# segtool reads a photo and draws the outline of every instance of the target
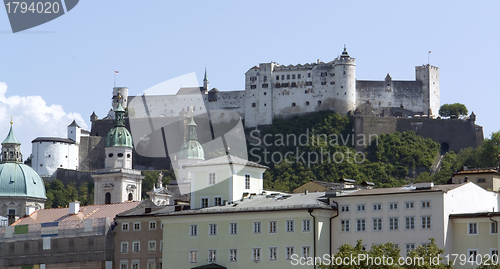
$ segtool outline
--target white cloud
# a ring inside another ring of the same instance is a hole
[[[84,129],[88,128],[82,117],[79,113],[65,112],[62,106],[53,104],[48,106],[41,96],[21,96],[15,95],[11,96],[7,96],[7,84],[4,82],[0,82],[0,143],[7,136],[10,126],[10,118],[12,115],[14,124],[13,126],[15,134],[22,144],[21,149],[25,160],[31,153],[31,141],[37,137],[58,137],[67,138],[67,127],[74,119]]]

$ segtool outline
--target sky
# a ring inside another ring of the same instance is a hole
[[[63,16],[39,26],[13,34],[5,10],[0,10],[0,135],[7,135],[13,115],[15,134],[22,143],[22,151],[25,158],[31,153],[31,141],[37,137],[47,136],[66,137],[68,125],[75,119],[84,129],[90,129],[90,116],[94,110],[100,119],[110,110],[115,71],[119,71],[115,85],[129,87],[129,95],[138,95],[154,85],[176,77],[195,72],[201,85],[205,66],[211,86],[223,91],[244,89],[244,72],[260,63],[273,61],[284,65],[322,61],[329,61],[340,55],[345,44],[350,55],[356,58],[356,78],[362,80],[383,80],[388,72],[394,80],[415,80],[415,66],[428,63],[430,50],[430,64],[440,67],[441,104],[460,102],[477,115],[477,124],[483,126],[485,138],[500,130],[498,107],[500,94],[495,80],[499,70],[500,21],[498,17],[500,9],[500,1],[239,1],[183,1],[81,0],[77,6]]]

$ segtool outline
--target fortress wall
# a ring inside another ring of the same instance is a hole
[[[440,119],[418,118],[397,118],[375,117],[356,117],[354,124],[356,136],[363,134],[367,138],[371,135],[377,134],[377,135],[396,132],[402,132],[410,130],[421,136],[430,138],[443,145],[448,145],[449,149],[457,152],[464,148],[471,147],[475,148],[480,145],[484,139],[482,129],[482,127],[475,125],[474,121],[458,119]],[[363,150],[363,147],[357,147],[357,150]],[[368,145],[368,141],[365,139],[365,145]]]

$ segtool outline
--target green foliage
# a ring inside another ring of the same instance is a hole
[[[412,179],[410,174],[417,170],[428,171],[439,151],[439,145],[431,140],[420,137],[413,132],[406,132],[375,136],[371,142],[363,140],[364,136],[354,137],[353,130],[353,118],[327,111],[285,120],[276,120],[271,127],[260,132],[255,130],[246,130],[251,139],[248,145],[250,160],[271,167],[264,175],[264,188],[291,191],[309,180],[317,180],[334,182],[342,178],[355,179],[359,184],[363,181],[373,181],[377,187],[391,187],[400,186]],[[366,143],[370,145],[365,152],[356,152],[354,145]]]
[[[468,114],[468,110],[464,104],[459,103],[455,103],[453,104],[445,104],[440,107],[439,111],[439,115],[443,117],[449,117],[453,115],[459,116]]]
[[[70,202],[76,201],[80,201],[80,205],[89,205],[93,204],[94,200],[94,182],[89,182],[83,183],[79,186],[76,185],[76,183],[72,182],[66,185],[60,180],[56,179],[49,181],[44,181],[46,192],[47,199],[45,202],[45,208],[51,208],[68,207]]]
[[[142,171],[142,174],[144,177],[142,184],[142,191],[141,195],[143,199],[148,198],[147,192],[151,190],[158,180],[159,173],[162,172],[163,175],[162,180],[162,184],[164,185],[168,184],[173,178],[175,181],[175,174],[173,170],[148,170],[146,171]]]
[[[350,261],[346,264],[324,265],[325,264],[319,266],[320,269],[340,268],[346,269],[355,268],[383,268],[391,269],[402,268],[411,269],[415,268],[442,269],[451,268],[451,266],[443,264],[442,254],[444,254],[444,250],[439,248],[435,243],[434,239],[430,238],[430,243],[423,246],[419,246],[414,250],[408,253],[407,257],[411,258],[416,263],[403,263],[406,261],[406,257],[400,257],[400,249],[392,243],[388,243],[377,245],[373,245],[369,251],[363,250],[362,241],[359,239],[354,247],[347,244],[342,245],[334,256],[335,258],[339,257],[343,260]],[[374,259],[364,258],[356,260],[356,263],[351,262],[351,257],[370,257]],[[381,259],[384,257],[386,262],[376,264],[375,258],[377,257]]]

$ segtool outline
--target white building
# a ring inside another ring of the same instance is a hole
[[[38,137],[32,141],[32,166],[38,174],[44,177],[53,177],[58,168],[78,170],[79,160],[79,145],[82,136],[89,136],[89,132],[82,129],[74,120],[68,127],[68,138],[48,137]]]
[[[436,244],[447,253],[453,253],[453,226],[449,219],[451,214],[486,212],[494,207],[498,207],[498,194],[484,189],[472,183],[442,185],[434,185],[430,183],[418,183],[410,187],[394,188],[364,189],[351,192],[334,192],[329,199],[332,204],[338,204],[339,214],[333,221],[332,248],[334,252],[342,245],[348,243],[355,246],[357,239],[362,239],[368,249],[374,244],[380,244],[391,242],[400,246],[402,255],[418,246],[429,242],[429,238],[436,238]]]

